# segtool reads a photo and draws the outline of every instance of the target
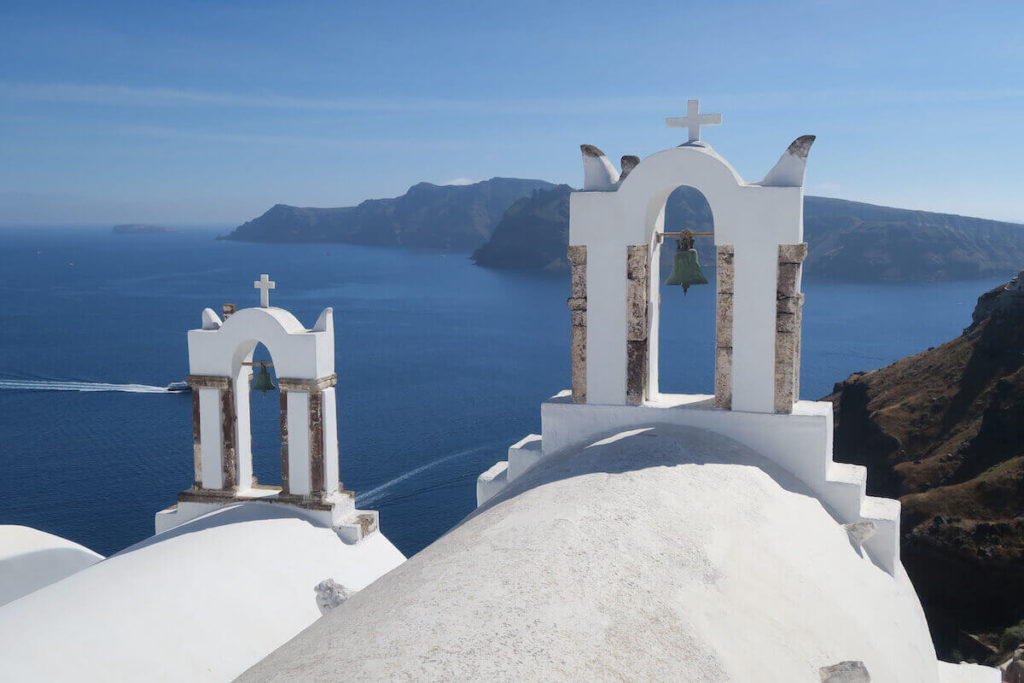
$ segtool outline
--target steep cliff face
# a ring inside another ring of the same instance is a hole
[[[996,632],[1024,618],[1024,462],[1024,288],[1017,278],[981,296],[970,326],[956,339],[873,372],[853,374],[825,399],[835,403],[835,459],[869,466],[868,493],[898,498],[902,501],[902,559],[922,598],[939,650],[947,653],[957,646],[958,629],[978,633]]]
[[[856,282],[937,281],[983,278],[1016,271],[1024,261],[1024,226],[1016,224],[955,215],[894,208],[821,197],[805,197],[805,239],[811,246],[811,255],[807,260],[805,273],[810,277]]]
[[[277,204],[259,217],[238,227],[222,239],[258,242],[338,242],[365,245],[423,247],[470,250],[485,242],[508,207],[521,198],[537,190],[553,187],[551,183],[539,180],[508,178],[494,178],[487,181],[461,186],[441,186],[425,183],[414,184],[402,197],[368,200],[354,207],[328,208],[306,208]]]
[[[552,189],[539,191],[514,203],[505,213],[496,227],[490,239],[473,253],[472,257],[477,265],[496,268],[514,268],[563,270],[566,266],[566,246],[568,242],[568,231],[569,195],[574,189],[567,185],[560,185]]]
[[[1020,225],[954,215],[899,209],[808,195],[804,204],[805,237],[811,252],[805,263],[804,276],[812,279],[867,283],[969,279],[987,277],[1013,271],[1024,261],[1024,226]],[[482,246],[478,266],[526,269],[568,267],[564,251],[568,241],[568,192],[556,195],[538,195],[516,204],[514,220],[503,222],[491,239],[498,244]],[[668,197],[665,225],[672,231],[687,228],[700,232],[713,231],[713,214],[703,195],[693,188],[681,187]],[[696,242],[702,263],[715,262],[710,239]],[[671,249],[662,248],[662,255],[671,258]],[[565,206],[554,206],[556,200]]]
[[[569,195],[575,190],[566,184],[553,189],[537,192],[516,202],[502,218],[489,241],[476,250],[472,257],[477,265],[493,268],[563,270],[569,268],[566,253],[569,228]],[[693,188],[681,187],[670,195],[666,207],[666,225],[682,225],[699,232],[712,231],[712,220],[710,208],[702,194]],[[697,245],[702,263],[715,263],[713,243],[709,240],[700,240]],[[672,262],[673,250],[670,246],[661,250],[663,264]]]

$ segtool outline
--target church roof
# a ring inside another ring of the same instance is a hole
[[[28,527],[16,525],[0,525],[0,606],[66,577],[103,559],[101,555],[81,545],[58,536]]]
[[[352,545],[344,544],[330,528],[316,527],[301,517],[301,510],[261,503],[242,503],[220,509],[144,541],[59,582],[0,608],[0,680],[230,680],[320,617],[314,586],[328,577],[351,590],[359,590],[405,559],[379,531]]]
[[[851,660],[863,661],[873,680],[932,683],[937,679],[936,659],[920,604],[901,566],[892,576],[874,564],[802,483],[740,443],[700,429],[661,426],[624,432],[586,447],[545,459],[436,542],[320,620],[247,672],[241,680],[583,680],[818,681],[820,668]]]

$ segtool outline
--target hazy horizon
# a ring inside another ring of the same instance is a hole
[[[185,230],[217,230],[230,231],[244,223],[261,215],[274,204],[270,204],[257,213],[234,222],[139,221],[79,221],[57,222],[4,222],[0,213],[0,229],[21,228],[61,229],[72,228],[111,228],[116,225],[129,224],[149,224]],[[898,206],[891,204],[875,204],[892,208],[947,214],[1024,225],[1024,220],[993,218],[989,216],[968,214],[949,211],[935,211],[926,207],[912,206]],[[811,196],[857,202],[862,202],[862,200],[818,194],[808,193],[804,196]],[[345,206],[354,206],[363,201],[373,199],[382,199],[387,197],[367,197],[351,204],[341,205],[337,207],[314,207],[318,208],[339,208]]]

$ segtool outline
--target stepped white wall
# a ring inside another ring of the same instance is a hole
[[[666,424],[701,428],[738,441],[782,468],[808,486],[841,524],[869,521],[875,526],[876,533],[864,543],[873,560],[892,575],[899,565],[899,502],[865,496],[866,470],[862,467],[832,462],[833,421],[831,403],[799,401],[791,414],[760,413],[716,410],[712,406],[712,396],[662,394],[657,401],[638,406],[572,403],[570,391],[563,391],[542,405],[542,436],[531,435],[510,448],[507,465],[500,463],[481,476],[478,482],[478,506],[484,503],[538,462],[557,454],[585,447],[599,439],[626,429]]]

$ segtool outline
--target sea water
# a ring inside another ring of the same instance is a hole
[[[311,326],[324,307],[334,307],[342,481],[357,494],[357,505],[380,510],[382,531],[408,556],[431,542],[474,509],[476,476],[506,455],[507,446],[540,428],[540,402],[569,385],[568,281],[566,275],[497,271],[475,267],[464,253],[319,244],[250,244],[215,240],[217,229],[151,235],[112,235],[107,228],[0,228],[0,524],[24,524],[67,537],[107,555],[153,533],[153,513],[168,506],[192,482],[191,399],[188,393],[167,393],[163,387],[188,373],[186,331],[200,326],[202,309],[230,302],[242,307],[259,304],[252,282],[265,272],[278,284],[270,299]],[[871,286],[805,283],[802,398],[820,398],[853,371],[874,369],[952,338],[968,324],[977,296],[999,283],[988,281]],[[662,291],[661,389],[675,394],[713,392],[714,288],[697,286],[684,295],[679,287]],[[263,484],[280,483],[277,394],[252,397],[255,474]]]

